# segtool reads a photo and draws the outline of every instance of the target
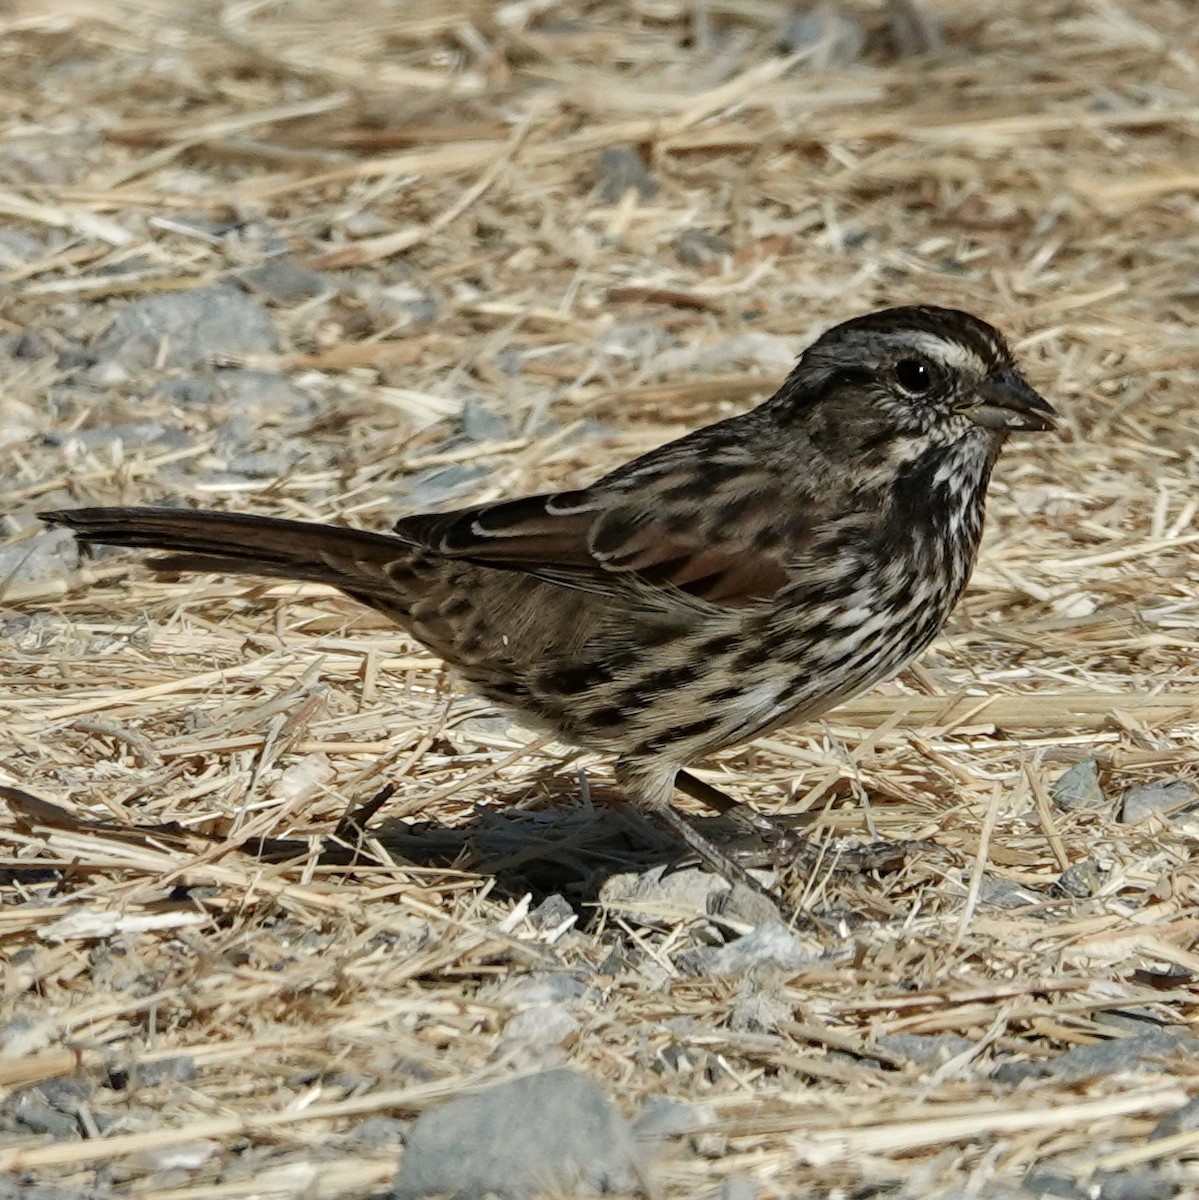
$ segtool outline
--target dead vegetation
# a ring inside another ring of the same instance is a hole
[[[590,1073],[630,1115],[651,1094],[700,1102],[710,1119],[700,1134],[671,1142],[652,1170],[662,1197],[714,1195],[725,1178],[748,1177],[763,1195],[998,1195],[1038,1171],[1083,1189],[1130,1174],[1199,1195],[1198,1132],[1146,1135],[1199,1088],[1199,1061],[1188,1048],[1092,1073],[1052,1069],[1062,1052],[1193,1020],[1199,885],[1186,813],[1122,824],[1118,796],[1133,786],[1195,777],[1199,723],[1199,458],[1194,395],[1199,376],[1199,27],[1186,0],[1014,0],[993,18],[965,0],[829,5],[797,18],[774,0],[349,4],[24,3],[0,13],[0,256],[5,387],[0,398],[0,480],[11,547],[37,550],[36,510],[73,503],[182,501],[383,527],[402,509],[570,483],[765,394],[804,341],[826,323],[884,303],[927,301],[975,309],[1009,331],[1033,380],[1065,415],[1064,436],[1014,446],[994,486],[984,558],[950,631],[912,672],[815,726],[784,732],[709,765],[721,787],[808,825],[826,851],[818,872],[784,885],[820,918],[824,959],[738,977],[688,973],[686,954],[731,932],[699,911],[640,912],[598,902],[604,878],[670,859],[676,848],[606,801],[604,764],[586,762],[593,807],[559,748],[536,741],[448,685],[437,662],[377,618],[319,589],[212,578],[165,580],[112,556],[73,567],[62,545],[35,570],[6,557],[0,703],[2,1010],[0,1172],[76,1196],[380,1196],[400,1154],[396,1136],[367,1117],[409,1117],[468,1087],[559,1059]],[[278,341],[234,354],[214,339],[203,362],[180,359],[165,341],[137,363],[100,336],[125,305],[234,279],[267,308]],[[511,1037],[513,978],[567,970],[594,989],[559,1042]],[[837,870],[839,847],[875,836],[937,843],[889,875],[854,877]],[[1050,790],[1069,765],[1095,758],[1105,799],[1065,810]],[[929,1062],[885,1040],[895,1034],[960,1035]],[[343,819],[391,783],[397,790],[363,833]],[[580,922],[537,918],[551,892],[566,896]],[[254,272],[281,257],[298,270],[288,281]],[[1054,887],[1068,869],[1090,863],[1089,884]],[[282,377],[298,390],[270,403],[255,398]]]

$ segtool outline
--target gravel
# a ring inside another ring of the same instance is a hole
[[[558,1069],[508,1081],[472,1095],[462,1096],[420,1116],[411,1127],[392,1195],[395,1200],[417,1200],[435,1196],[480,1200],[492,1195],[504,1200],[524,1200],[544,1193],[581,1195],[609,1192],[644,1192],[643,1175],[631,1130],[596,1082],[572,1070]]]
[[[1125,790],[1121,799],[1120,820],[1127,824],[1135,824],[1157,815],[1169,816],[1182,810],[1199,801],[1199,793],[1189,780],[1180,779],[1169,781],[1159,781]]]
[[[218,356],[268,354],[278,350],[278,338],[269,314],[260,301],[228,283],[185,291],[148,296],[135,301],[123,308],[93,348],[93,355],[105,382],[118,383],[122,378],[150,368],[192,368],[210,363]]]

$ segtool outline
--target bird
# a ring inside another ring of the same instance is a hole
[[[260,515],[174,507],[88,507],[39,513],[44,521],[72,529],[80,542],[163,552],[156,569],[256,575],[327,584],[390,618],[449,665],[468,688],[562,742],[615,757],[615,781],[626,799],[670,828],[706,865],[735,883],[747,879],[740,865],[691,826],[672,805],[676,786],[722,810],[747,809],[689,773],[688,765],[788,724],[811,720],[902,670],[936,637],[967,584],[979,550],[989,478],[1009,434],[1054,430],[1056,411],[1025,379],[1004,337],[989,323],[962,310],[924,305],[884,308],[833,325],[806,348],[779,389],[756,407],[689,433],[619,466],[588,486],[400,517],[389,534]],[[769,819],[751,809],[751,826],[778,833]]]

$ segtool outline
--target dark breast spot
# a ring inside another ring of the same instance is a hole
[[[723,657],[737,648],[743,640],[739,635],[729,634],[711,638],[701,643],[697,648],[698,654],[704,658],[710,658]]]
[[[626,709],[617,705],[608,705],[584,714],[582,718],[582,723],[585,727],[595,729],[610,729],[624,725],[629,717]]]
[[[551,669],[538,675],[536,685],[538,689],[545,692],[575,696],[585,693],[611,680],[613,672],[610,666],[601,662],[593,662]]]
[[[713,731],[720,725],[721,717],[712,716],[671,728],[643,742],[635,748],[630,757],[655,754],[681,744],[701,739]]]

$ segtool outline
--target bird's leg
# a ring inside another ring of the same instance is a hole
[[[777,905],[777,899],[742,866],[692,827],[671,805],[670,799],[676,779],[673,770],[648,771],[643,767],[637,769],[619,761],[616,768],[617,783],[628,798],[668,829],[694,853],[706,867],[733,885],[741,885],[769,899],[772,905]],[[725,810],[743,807],[713,787],[712,792],[724,802]],[[701,787],[706,786],[695,780]]]
[[[685,770],[680,770],[675,777],[675,786],[685,794],[733,820],[744,829],[757,835],[770,847],[780,861],[799,857],[807,845],[806,840],[791,830],[772,820],[749,805],[735,800],[719,789]]]

